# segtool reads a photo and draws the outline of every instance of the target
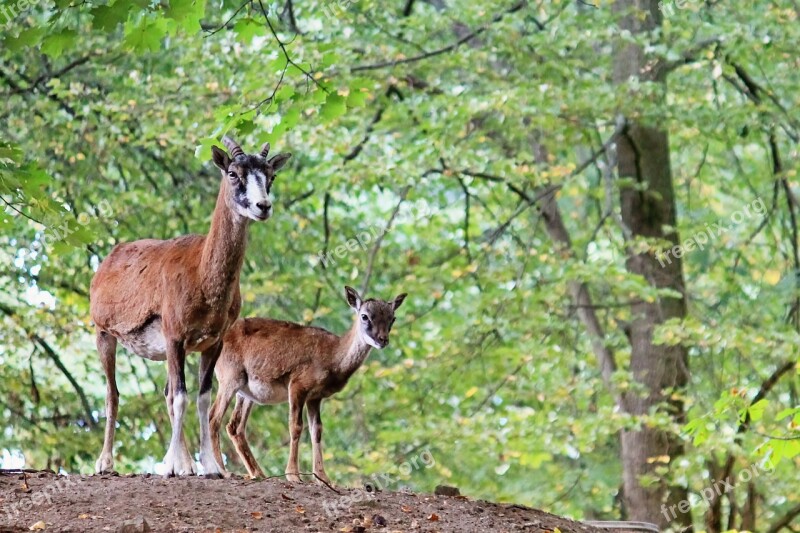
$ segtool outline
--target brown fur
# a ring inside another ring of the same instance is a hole
[[[304,405],[308,405],[308,420],[311,433],[314,462],[313,472],[320,480],[330,483],[324,469],[321,444],[322,426],[320,413],[322,400],[342,390],[367,357],[371,348],[370,341],[381,346],[386,346],[396,310],[405,298],[405,293],[390,302],[378,300],[362,301],[354,290],[347,288],[348,301],[356,312],[355,322],[349,331],[340,337],[323,329],[264,318],[239,319],[226,334],[223,351],[216,369],[219,388],[211,413],[211,438],[217,463],[223,465],[218,436],[222,419],[233,396],[237,394],[236,405],[227,430],[251,477],[265,476],[251,453],[245,432],[248,417],[254,403],[280,403],[288,401],[290,405],[289,425],[291,438],[290,454],[286,474],[289,481],[299,481],[298,444],[303,425],[302,416]]]
[[[239,288],[239,275],[246,245],[246,221],[235,221],[226,204],[227,180],[223,179],[212,221],[209,235],[187,235],[164,241],[147,239],[121,244],[115,247],[101,264],[91,283],[90,296],[90,310],[93,321],[100,332],[109,333],[124,343],[129,334],[136,331],[156,316],[161,318],[165,337],[183,339],[186,352],[202,351],[215,341],[237,318],[241,307]],[[208,339],[199,345],[195,342],[202,337]]]
[[[222,172],[222,180],[208,236],[188,235],[164,241],[148,239],[117,245],[101,264],[91,283],[90,296],[90,312],[96,326],[98,351],[107,377],[106,430],[103,452],[95,467],[98,472],[113,467],[113,442],[119,395],[115,379],[116,344],[118,340],[140,356],[156,360],[167,360],[169,375],[166,396],[173,432],[167,457],[168,475],[194,472],[194,462],[188,452],[182,430],[186,388],[184,370],[186,353],[201,351],[198,411],[201,424],[201,461],[208,475],[219,475],[219,466],[215,465],[208,437],[208,403],[214,366],[221,351],[224,334],[238,316],[241,306],[239,275],[245,254],[247,225],[250,219],[265,220],[271,212],[268,191],[276,171],[288,160],[289,154],[280,154],[267,161],[268,145],[264,146],[260,155],[246,155],[235,142],[226,138],[224,142],[235,158],[214,146],[214,162]],[[252,208],[249,194],[251,190],[258,207]]]

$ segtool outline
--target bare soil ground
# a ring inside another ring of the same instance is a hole
[[[456,532],[460,533],[525,531],[535,533],[553,532],[600,533],[598,529],[527,507],[472,500],[462,496],[443,496],[397,492],[370,493],[361,489],[331,488],[313,483],[291,484],[281,479],[253,480],[238,478],[213,480],[197,477],[165,479],[148,475],[57,476],[47,472],[16,473],[4,472],[0,475],[0,533],[37,530],[65,532],[106,531],[129,533],[147,531],[201,531],[218,532],[241,531],[294,532]]]

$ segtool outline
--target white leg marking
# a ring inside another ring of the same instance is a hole
[[[172,476],[191,475],[196,473],[196,467],[194,461],[189,453],[182,436],[182,426],[185,413],[187,400],[185,392],[178,392],[173,399],[173,421],[172,434],[168,451],[164,460],[166,467],[165,476]]]

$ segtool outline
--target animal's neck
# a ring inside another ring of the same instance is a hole
[[[228,300],[233,290],[243,263],[246,242],[248,219],[237,215],[228,205],[228,186],[227,179],[223,178],[212,219],[211,226],[205,240],[200,268],[202,289],[205,296],[209,303],[222,303]]]
[[[363,364],[370,352],[371,348],[360,333],[360,327],[357,316],[356,320],[350,330],[340,338],[339,345],[337,352],[337,366],[340,373],[348,377],[354,373]]]

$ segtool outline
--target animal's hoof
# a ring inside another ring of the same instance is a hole
[[[203,477],[206,479],[224,479],[225,477],[222,473],[216,472],[218,473],[213,473],[205,474]]]
[[[292,483],[302,483],[302,481],[299,476],[299,475],[293,473],[291,474],[287,474],[286,476],[286,480]]]
[[[103,453],[96,462],[95,467],[95,473],[98,474],[109,473],[113,472],[113,464],[114,466],[113,456],[109,453]]]

